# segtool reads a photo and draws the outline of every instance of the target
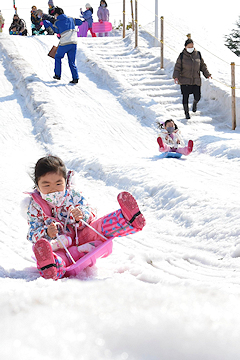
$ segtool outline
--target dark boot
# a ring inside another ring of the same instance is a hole
[[[197,102],[198,101],[194,100],[192,108],[192,111],[195,112],[197,111]]]
[[[189,111],[189,107],[188,104],[183,104],[183,106],[185,114],[186,119],[190,119]]]
[[[78,83],[78,79],[73,79],[73,80],[69,82],[73,84],[74,84]]]

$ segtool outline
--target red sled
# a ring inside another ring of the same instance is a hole
[[[92,27],[92,31],[95,33],[101,33],[108,32],[112,31],[112,24],[110,22],[104,21],[103,22],[99,23],[101,22],[93,22]]]
[[[89,266],[91,266],[95,265],[97,259],[101,257],[106,257],[112,253],[112,249],[113,245],[112,240],[114,238],[109,238],[108,240],[99,245],[93,250],[85,255],[83,257],[76,261],[76,263],[71,265],[66,268],[66,272],[64,276],[67,277],[71,276],[75,276],[84,269]]]

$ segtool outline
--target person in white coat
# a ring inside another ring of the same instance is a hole
[[[161,131],[157,139],[157,140],[159,147],[159,151],[162,152],[174,152],[179,153],[184,155],[188,155],[192,152],[193,146],[193,141],[191,140],[188,141],[188,145],[186,146],[180,134],[180,132],[177,126],[173,120],[169,119],[170,120],[166,120],[164,124],[158,123],[158,125],[161,130]]]

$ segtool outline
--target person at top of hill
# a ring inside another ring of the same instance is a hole
[[[197,104],[201,97],[201,77],[200,72],[202,72],[205,78],[212,78],[203,59],[200,52],[195,49],[194,45],[193,40],[189,38],[186,40],[184,49],[180,55],[179,55],[174,68],[173,77],[176,84],[180,84],[182,96],[183,96],[182,101],[186,119],[190,119],[189,110],[189,95],[193,93],[194,99],[192,109],[193,113],[197,111]]]
[[[162,124],[158,122],[157,124],[161,131],[157,139],[157,140],[159,147],[159,151],[162,152],[174,152],[179,153],[184,155],[188,155],[192,152],[193,146],[193,141],[191,140],[188,141],[188,145],[186,147],[179,130],[177,126],[173,120],[169,119],[170,120],[167,120]]]
[[[0,31],[1,33],[4,26],[5,19],[4,19],[2,14],[0,9]]]
[[[49,0],[48,2],[48,6],[49,10],[48,8],[48,14],[52,16],[54,15],[55,6],[54,5],[53,0]]]
[[[33,177],[35,186],[35,192],[28,193],[31,197],[27,213],[29,228],[27,239],[32,242],[38,268],[42,277],[56,280],[64,276],[66,267],[72,264],[63,249],[62,241],[65,245],[76,262],[83,254],[83,244],[94,246],[100,245],[105,240],[98,234],[102,234],[105,238],[120,237],[135,233],[143,229],[145,225],[145,220],[139,209],[137,202],[131,194],[127,192],[122,192],[118,195],[117,199],[121,208],[96,220],[96,215],[80,192],[76,191],[72,186],[71,179],[73,175],[72,171],[67,171],[64,163],[58,156],[46,156],[38,160],[35,166]],[[80,221],[83,220],[91,225],[98,233],[95,232]]]
[[[12,35],[18,35],[27,36],[27,30],[26,25],[24,20],[19,18],[18,14],[15,13],[13,17],[13,20],[9,28],[9,34]]]
[[[43,34],[44,34],[44,29],[42,29],[41,20],[41,18],[39,18],[37,12],[37,8],[36,6],[32,6],[31,12],[32,34],[32,35]]]
[[[50,26],[54,31],[55,33],[60,34],[60,40],[56,55],[55,56],[55,66],[54,70],[55,74],[52,78],[59,80],[61,79],[62,65],[62,59],[66,53],[68,57],[68,61],[72,76],[73,79],[69,82],[74,84],[78,83],[79,76],[78,75],[78,70],[76,64],[77,37],[77,34],[75,30],[75,26],[83,24],[81,19],[68,17],[65,15],[63,9],[59,8],[60,7],[55,7],[54,16],[56,20],[54,24],[47,20],[43,20],[43,23],[46,28]]]
[[[85,6],[86,7],[86,11],[83,12],[81,7],[80,9],[81,15],[81,16],[86,22],[87,20],[88,25],[88,29],[90,32],[92,36],[92,37],[96,37],[96,34],[92,31],[93,17],[92,18],[93,13],[93,9],[89,3],[88,2]]]
[[[108,21],[109,21],[109,10],[107,8],[107,2],[105,0],[101,0],[100,3],[100,5],[97,12],[98,20],[99,22]],[[99,33],[99,37],[101,37],[105,34],[105,36],[108,36],[109,34],[107,31],[106,33]]]
[[[55,17],[47,14],[46,13],[45,15],[41,9],[37,9],[36,13],[37,17],[40,19],[40,24],[43,25],[43,20],[47,20],[51,22],[53,24],[54,24],[56,20]],[[48,35],[54,35],[54,33],[53,29],[49,26],[46,28],[44,25],[44,32],[47,32]]]

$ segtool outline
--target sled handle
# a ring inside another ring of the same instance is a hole
[[[63,247],[73,263],[74,264],[76,263],[69,251],[64,243],[61,239],[61,238],[57,233],[57,237],[56,235],[58,241],[60,241]],[[59,226],[63,227],[61,223],[57,222],[54,223],[57,225],[61,225]]]
[[[57,235],[57,240],[60,241],[66,252],[70,258],[73,263],[73,264],[77,264],[76,263],[69,251],[64,243],[61,239],[59,235]]]
[[[90,225],[82,219],[80,221],[91,229],[101,237],[105,240],[107,240],[109,239],[100,233]]]

